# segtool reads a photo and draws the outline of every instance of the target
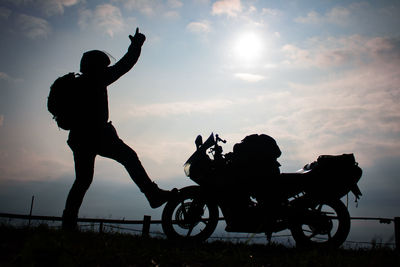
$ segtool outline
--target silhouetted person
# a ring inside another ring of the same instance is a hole
[[[126,54],[111,67],[109,57],[103,52],[96,50],[85,52],[82,57],[80,64],[80,70],[82,74],[77,79],[79,91],[76,107],[77,118],[71,128],[67,143],[73,151],[76,178],[67,198],[63,216],[63,229],[76,229],[78,213],[85,194],[93,180],[95,157],[99,155],[116,160],[124,166],[133,180],[145,195],[152,208],[157,208],[167,201],[172,192],[159,189],[150,179],[138,158],[136,152],[127,145],[119,138],[115,129],[109,120],[107,86],[114,82],[132,68],[139,58],[142,46],[146,38],[137,28],[134,36],[129,36],[131,43]]]

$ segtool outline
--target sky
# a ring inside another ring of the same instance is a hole
[[[205,139],[212,131],[228,141],[223,147],[227,153],[248,134],[265,133],[275,138],[282,151],[281,172],[294,172],[323,154],[353,153],[364,172],[359,184],[363,195],[357,208],[351,196],[349,207],[352,216],[392,218],[399,215],[400,191],[400,16],[400,1],[340,1],[318,0],[313,1],[175,0],[116,0],[106,1],[78,0],[0,0],[0,212],[29,213],[31,196],[35,196],[34,214],[60,216],[70,187],[75,177],[72,154],[66,143],[68,132],[59,129],[47,110],[46,103],[50,85],[57,78],[69,72],[78,72],[80,59],[84,52],[93,49],[103,50],[112,55],[114,62],[123,56],[130,43],[128,36],[138,27],[147,38],[139,60],[132,70],[108,88],[110,117],[120,137],[137,152],[150,177],[165,189],[193,184],[183,173],[183,163],[195,151],[194,138],[201,133]],[[153,211],[121,165],[108,159],[97,157],[95,179],[85,198],[79,215],[87,217],[141,219],[145,213],[159,219],[161,208]],[[368,239],[379,237],[393,242],[393,225],[385,226],[378,223],[354,222],[351,238]]]

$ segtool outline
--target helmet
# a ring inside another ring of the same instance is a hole
[[[106,68],[111,62],[108,56],[105,52],[97,50],[92,50],[84,53],[81,59],[80,66],[80,72],[85,73],[101,70]]]

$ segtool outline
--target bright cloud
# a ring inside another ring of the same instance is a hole
[[[21,32],[26,36],[32,39],[45,38],[51,33],[51,27],[49,23],[44,19],[36,17],[23,14],[19,14],[17,18],[16,23],[17,30]]]
[[[192,22],[190,23],[186,26],[187,30],[188,30],[195,33],[207,33],[211,31],[211,29],[209,21],[201,21],[199,22]]]
[[[255,74],[247,73],[236,73],[235,76],[236,77],[244,81],[251,82],[258,82],[265,79],[265,76]]]
[[[136,106],[131,109],[129,113],[132,117],[155,116],[159,116],[163,117],[171,115],[189,114],[199,112],[204,112],[208,113],[234,105],[233,101],[224,99],[215,99],[217,100],[212,100],[200,102],[177,102],[165,103],[153,104],[141,106]]]
[[[230,17],[235,17],[241,12],[243,8],[240,0],[221,0],[215,2],[212,7],[212,14],[215,15],[226,15]]]
[[[123,31],[125,24],[121,12],[119,8],[109,4],[102,4],[104,5],[99,5],[93,10],[88,9],[81,11],[80,16],[79,25],[84,29],[88,27],[93,28],[106,34],[112,37],[117,33]]]
[[[64,12],[64,8],[67,7],[72,6],[81,1],[79,0],[37,0],[35,4],[39,5],[44,12],[49,16],[59,14],[63,14]]]

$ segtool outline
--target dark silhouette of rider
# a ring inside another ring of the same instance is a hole
[[[64,229],[76,229],[78,213],[85,194],[93,180],[95,159],[97,155],[113,159],[122,164],[126,169],[130,176],[147,198],[152,208],[157,208],[167,201],[172,192],[162,190],[150,179],[142,165],[135,151],[128,146],[119,138],[113,125],[108,121],[109,117],[107,87],[131,69],[137,61],[140,55],[142,46],[146,38],[137,28],[134,36],[129,35],[131,43],[126,54],[117,62],[111,66],[109,57],[104,52],[96,50],[85,52],[82,57],[80,64],[81,75],[77,79],[80,99],[76,99],[76,119],[72,125],[67,143],[73,151],[76,178],[68,195],[62,219]]]

